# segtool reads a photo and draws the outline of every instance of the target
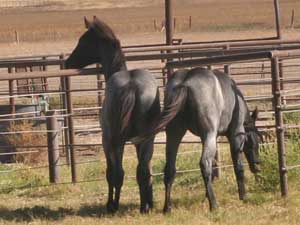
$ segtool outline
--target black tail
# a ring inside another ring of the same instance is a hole
[[[131,139],[132,143],[139,143],[147,140],[154,136],[157,133],[163,130],[166,126],[180,111],[184,106],[186,102],[188,90],[187,87],[180,85],[173,89],[173,91],[171,95],[166,99],[165,98],[164,110],[163,110],[158,118],[154,120],[147,131],[140,135]]]
[[[112,104],[112,111],[110,114],[110,121],[112,125],[111,136],[112,134],[113,143],[115,144],[119,144],[125,141],[126,141],[128,131],[130,128],[130,121],[135,106],[136,96],[136,86],[130,83],[123,87],[122,90],[115,96],[114,96]]]

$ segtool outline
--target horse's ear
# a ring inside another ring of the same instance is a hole
[[[98,18],[98,17],[94,15],[93,18],[93,22],[96,23],[101,23],[101,22]]]
[[[91,26],[91,23],[85,16],[84,19],[85,26],[88,30]]]
[[[251,116],[254,121],[256,121],[258,117],[258,113],[259,113],[257,106],[254,111],[253,111]]]

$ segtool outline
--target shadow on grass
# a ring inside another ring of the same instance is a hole
[[[61,208],[54,209],[44,206],[35,206],[31,208],[29,207],[21,208],[13,210],[5,208],[4,207],[0,208],[0,220],[10,221],[25,222],[30,222],[36,220],[36,219],[54,221],[58,221],[70,216],[90,217],[99,218],[108,216],[109,217],[113,215],[106,212],[106,206],[101,204],[93,205],[82,205],[79,209],[65,208],[59,207]],[[135,204],[130,204],[122,205],[121,203],[119,211],[115,215],[121,216],[126,214],[127,212],[138,208],[139,206]]]

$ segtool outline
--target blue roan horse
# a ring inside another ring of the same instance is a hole
[[[216,152],[216,140],[219,135],[225,135],[229,140],[234,169],[237,180],[239,196],[243,200],[245,196],[244,173],[242,158],[242,154],[244,151],[252,173],[258,172],[258,144],[261,138],[255,126],[258,110],[254,111],[251,116],[243,96],[234,82],[228,75],[216,70],[213,71],[202,68],[195,68],[190,70],[180,70],[174,73],[170,80],[168,81],[165,93],[164,109],[160,116],[151,126],[147,132],[133,139],[133,143],[145,140],[166,127],[167,144],[166,145],[166,164],[164,172],[164,181],[166,190],[164,212],[170,212],[170,196],[171,188],[176,172],[176,159],[178,148],[182,138],[186,132],[188,130],[201,138],[203,146],[202,156],[200,162],[200,166],[206,189],[206,195],[209,201],[210,209],[215,209],[217,205],[212,185],[212,168],[213,162]]]
[[[114,212],[118,209],[121,189],[123,183],[124,173],[122,165],[124,146],[125,142],[131,138],[145,132],[147,128],[160,113],[159,94],[157,85],[154,77],[146,70],[137,69],[129,71],[127,69],[124,56],[119,41],[111,29],[106,24],[94,17],[92,23],[85,18],[87,30],[81,37],[77,46],[66,61],[66,68],[81,68],[94,63],[101,63],[106,82],[105,99],[103,106],[101,123],[103,132],[102,137],[102,141],[107,163],[107,169],[106,173],[109,189],[107,208],[108,212]],[[153,199],[150,166],[153,150],[153,137],[145,141],[135,145],[138,157],[137,176],[140,191],[141,211],[143,213],[147,212],[153,205]]]

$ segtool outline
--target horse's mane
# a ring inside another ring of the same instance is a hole
[[[98,33],[96,34],[100,36],[99,37],[105,40],[115,43],[119,43],[119,41],[118,39],[111,28],[105,23],[97,18],[98,17],[94,17],[94,19],[91,25],[92,25],[93,29]]]

